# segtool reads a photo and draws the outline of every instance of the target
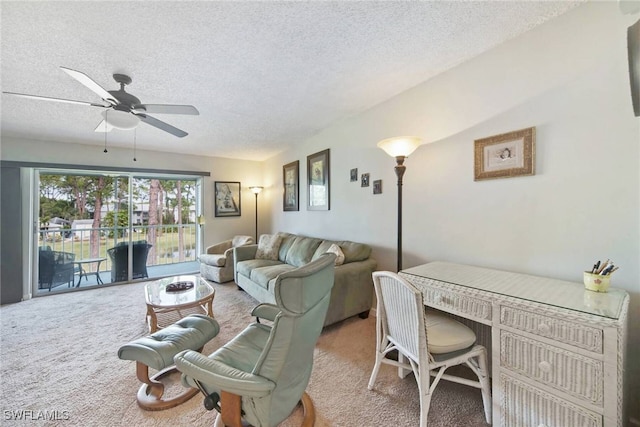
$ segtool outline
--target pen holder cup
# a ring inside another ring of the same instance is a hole
[[[610,275],[600,275],[585,271],[584,274],[584,284],[586,289],[591,291],[600,292],[607,292],[610,286]]]

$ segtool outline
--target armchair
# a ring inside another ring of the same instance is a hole
[[[199,255],[200,265],[200,273],[203,278],[219,283],[223,283],[233,280],[234,276],[234,253],[233,248],[240,246],[254,244],[254,239],[250,236],[237,235],[230,239],[208,247],[205,254]]]
[[[111,282],[117,282],[128,280],[128,242],[121,242],[114,247],[107,250],[109,256],[111,261]],[[144,240],[133,242],[133,270],[132,279],[144,278],[148,277],[147,268],[147,258],[149,250],[152,246]]]
[[[182,382],[186,386],[199,388],[205,395],[205,407],[210,410],[215,407],[220,413],[216,420],[215,426],[239,427],[243,420],[257,427],[274,427],[287,418],[301,400],[305,410],[305,422],[312,426],[315,415],[312,401],[305,392],[312,370],[314,348],[323,326],[334,281],[335,254],[329,253],[299,268],[280,274],[274,281],[276,304],[259,304],[252,312],[258,319],[229,342],[208,357],[194,351],[185,351],[177,354],[174,358],[177,368],[183,373]],[[260,323],[260,319],[269,320],[271,325]]]

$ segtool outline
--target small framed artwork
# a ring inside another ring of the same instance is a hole
[[[354,168],[350,170],[350,181],[353,182],[357,182],[358,180],[358,169],[356,168]]]
[[[535,171],[535,127],[528,128],[480,139],[474,141],[474,181],[489,179],[533,175]]]
[[[373,183],[373,194],[381,194],[382,192],[382,180],[374,180]]]
[[[370,174],[368,173],[363,173],[361,176],[361,187],[369,187],[370,184],[369,181]]]
[[[215,181],[215,217],[241,216],[240,182],[227,182]]]
[[[295,161],[283,166],[283,211],[299,211],[299,161]]]
[[[307,156],[307,163],[308,201],[307,210],[329,210],[330,206],[329,202],[330,198],[330,166],[329,162],[330,156],[330,150],[326,149],[317,153]]]

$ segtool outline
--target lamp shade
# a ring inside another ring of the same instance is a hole
[[[386,139],[379,142],[377,146],[382,149],[388,154],[393,157],[399,157],[397,156],[407,157],[421,145],[422,141],[420,138],[413,136],[401,136]]]
[[[115,109],[102,111],[102,114],[106,122],[113,127],[126,130],[135,128],[140,122],[140,118],[133,114],[132,113]]]
[[[259,194],[263,189],[263,187],[261,186],[253,186],[249,189],[255,194]]]

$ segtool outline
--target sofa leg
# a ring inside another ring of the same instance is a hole
[[[358,316],[362,319],[367,319],[369,315],[369,310],[365,310],[367,311],[364,311],[358,314]]]

